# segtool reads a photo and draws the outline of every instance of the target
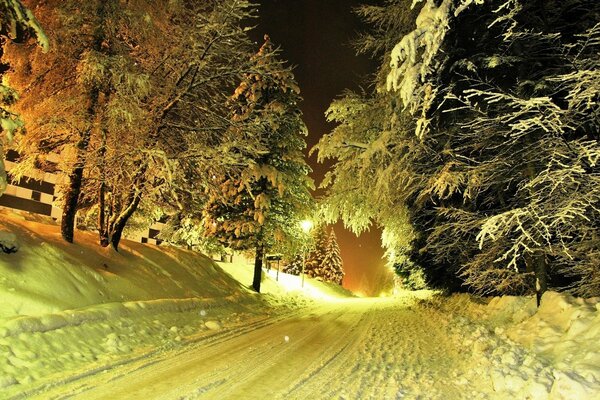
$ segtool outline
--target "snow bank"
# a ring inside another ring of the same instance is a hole
[[[147,316],[163,313],[183,313],[193,310],[199,310],[221,306],[226,302],[234,304],[237,296],[232,296],[227,299],[214,299],[210,298],[204,299],[195,298],[185,299],[161,299],[157,300],[102,304],[78,310],[69,310],[53,314],[48,314],[37,317],[24,316],[8,319],[5,323],[0,322],[0,337],[17,336],[22,333],[45,332],[62,328],[68,326],[78,326],[85,323],[110,320],[114,318]]]
[[[346,299],[354,296],[351,292],[338,285],[332,283],[319,281],[305,276],[304,286],[302,286],[301,277],[280,272],[277,274],[277,269],[272,269],[263,274],[261,285],[261,297],[271,305],[276,307],[297,308],[306,307],[313,304],[318,300],[325,300],[329,302]],[[232,263],[218,263],[221,268],[234,279],[247,287],[247,291],[254,292],[247,285],[253,280],[253,265],[243,259],[239,259]]]
[[[600,397],[600,299],[596,298],[590,299],[575,298],[569,295],[552,292],[546,292],[543,297],[540,308],[528,318],[506,329],[506,334],[510,339],[523,345],[534,352],[548,359],[557,369],[555,373],[555,383],[552,389],[552,394],[559,398],[592,398],[593,394]],[[531,308],[532,301],[527,307]]]
[[[240,284],[226,274],[210,259],[198,253],[172,247],[158,247],[124,240],[119,254],[111,249],[103,249],[98,246],[96,234],[88,232],[77,232],[75,244],[68,244],[61,239],[58,226],[43,223],[0,209],[0,230],[7,231],[20,242],[20,251],[14,254],[0,254],[0,319],[15,317],[45,315],[67,310],[79,309],[102,304],[162,299],[223,298],[240,293]]]
[[[576,298],[564,293],[547,292],[543,296],[539,310],[534,298],[510,296],[492,298],[488,303],[474,302],[472,297],[465,295],[454,296],[445,306],[448,311],[456,314],[457,333],[467,331],[473,332],[472,336],[465,338],[480,355],[481,364],[478,369],[489,370],[490,378],[495,390],[500,393],[508,391],[521,398],[544,399],[589,399],[600,398],[600,304],[599,298],[586,299]]]

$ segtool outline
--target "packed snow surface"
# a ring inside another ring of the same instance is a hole
[[[552,292],[546,293],[538,310],[533,299],[518,297],[479,299],[464,295],[444,297],[431,292],[401,292],[389,298],[357,298],[338,287],[307,279],[303,287],[299,278],[270,270],[263,282],[265,294],[257,295],[248,290],[253,268],[244,262],[214,264],[209,258],[187,251],[126,242],[121,253],[99,250],[91,233],[78,232],[76,245],[67,245],[59,241],[57,227],[4,213],[0,215],[0,229],[14,233],[22,248],[15,254],[0,253],[0,360],[0,398],[15,399],[508,399],[600,399],[600,299],[578,299]]]

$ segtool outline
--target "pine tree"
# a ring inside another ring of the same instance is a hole
[[[314,245],[306,256],[306,263],[304,271],[307,276],[315,278],[323,278],[322,262],[326,252],[329,236],[325,224],[313,230],[313,239]]]
[[[437,144],[439,157],[418,195],[424,202],[418,217],[427,234],[421,253],[433,264],[453,266],[471,288],[488,293],[522,293],[536,291],[539,303],[543,291],[554,281],[555,288],[571,284],[574,291],[593,293],[583,276],[597,282],[598,271],[591,267],[595,252],[576,250],[582,245],[588,249],[595,232],[595,162],[582,161],[594,157],[596,150],[592,144],[597,136],[597,123],[592,116],[597,106],[582,87],[597,88],[595,54],[596,28],[600,15],[600,5],[592,1],[509,2],[499,9],[493,4],[460,3],[447,0],[437,7],[430,1],[424,5],[414,35],[407,35],[393,51],[388,86],[397,90],[405,106],[411,109],[417,119],[416,135],[424,141]],[[585,107],[575,99],[583,99]]]
[[[298,104],[300,100],[299,89],[290,70],[278,60],[269,38],[265,36],[265,42],[254,58],[256,72],[247,74],[231,99],[233,111],[234,131],[241,136],[256,135],[264,150],[256,154],[247,154],[249,158],[246,167],[237,174],[214,176],[215,185],[207,190],[208,199],[204,211],[204,224],[207,235],[216,237],[224,244],[235,249],[255,249],[255,258],[253,288],[260,293],[263,256],[279,242],[301,238],[300,225],[301,217],[306,214],[312,203],[309,190],[312,184],[308,174],[310,170],[305,161],[302,152],[306,145],[303,137],[306,131]],[[240,148],[235,150],[244,153],[249,149]]]
[[[295,275],[300,275],[302,271],[302,265],[304,261],[304,260],[302,255],[297,255],[284,265],[283,269],[281,270],[285,273]]]
[[[335,283],[341,286],[344,275],[343,266],[340,250],[335,233],[334,229],[331,229],[327,245],[321,264],[321,272],[323,280]]]

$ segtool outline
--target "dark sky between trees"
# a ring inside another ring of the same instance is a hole
[[[364,56],[356,56],[349,42],[361,31],[365,28],[358,17],[353,14],[353,8],[366,1],[356,0],[260,0],[258,27],[251,33],[258,44],[262,43],[264,34],[269,34],[274,43],[282,47],[284,57],[291,65],[295,66],[294,73],[302,91],[304,101],[301,105],[309,132],[307,153],[323,135],[330,132],[332,125],[326,122],[324,113],[332,100],[341,94],[345,88],[357,90],[368,83],[368,75],[374,72],[377,67],[377,63]],[[346,273],[344,286],[353,290],[374,294],[379,291],[384,272],[383,252],[380,245],[380,232],[374,229],[358,238],[338,224],[336,230]],[[329,165],[318,164],[314,154],[308,161],[314,171],[312,176],[319,185]]]

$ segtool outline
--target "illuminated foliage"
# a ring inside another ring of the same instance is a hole
[[[10,41],[19,41],[31,35],[37,39],[39,45],[45,53],[49,47],[48,39],[32,12],[27,8],[18,0],[0,0],[0,36]],[[11,143],[14,137],[15,133],[23,131],[23,122],[19,116],[8,109],[15,104],[18,97],[18,93],[9,86],[2,83],[0,86],[0,134],[0,177],[0,196],[6,190],[7,180],[4,163],[4,158],[5,146]]]
[[[42,58],[38,52],[26,52],[22,46],[8,46],[7,56],[12,67],[9,79],[24,92],[18,109],[29,122],[30,134],[16,144],[23,157],[15,174],[24,176],[35,168],[45,167],[45,157],[50,153],[60,154],[59,165],[52,166],[68,178],[61,187],[63,196],[63,237],[72,241],[75,211],[83,211],[96,220],[101,244],[117,248],[124,228],[137,210],[159,205],[170,213],[176,213],[201,200],[199,195],[213,173],[235,168],[242,162],[232,149],[243,147],[252,153],[251,142],[228,136],[230,122],[227,117],[226,96],[249,66],[250,42],[242,22],[251,17],[250,2],[237,0],[197,2],[193,4],[174,2],[132,1],[126,5],[118,1],[31,1],[30,5],[40,11],[43,24],[47,25],[53,47],[47,58]]]
[[[225,244],[235,249],[255,249],[255,274],[253,286],[256,291],[260,291],[262,259],[266,251],[276,248],[279,243],[286,243],[286,247],[293,247],[295,242],[302,239],[300,220],[309,212],[312,202],[309,190],[313,184],[307,174],[311,171],[305,161],[302,151],[306,145],[303,137],[306,133],[306,128],[301,118],[299,89],[294,80],[291,70],[276,59],[276,54],[267,36],[265,43],[253,59],[257,71],[246,75],[231,98],[232,116],[235,126],[231,129],[238,135],[256,137],[263,148],[257,155],[247,154],[247,149],[237,149],[248,158],[247,165],[236,174],[215,175],[216,186],[208,190],[208,200],[204,213],[204,225],[207,235],[216,237]]]
[[[332,104],[328,117],[340,125],[318,144],[319,157],[339,159],[325,183],[330,189],[322,211],[329,220],[341,216],[355,231],[363,230],[373,221],[383,226],[388,255],[399,270],[425,271],[428,283],[456,289],[458,285],[485,293],[523,293],[537,291],[538,298],[547,286],[587,295],[600,294],[595,243],[598,235],[597,150],[598,128],[598,27],[600,7],[595,1],[421,1],[413,29],[392,42],[401,29],[377,8],[362,8],[375,27],[376,36],[362,43],[386,52],[373,95],[350,94]],[[393,0],[386,6],[390,12],[407,14]]]

